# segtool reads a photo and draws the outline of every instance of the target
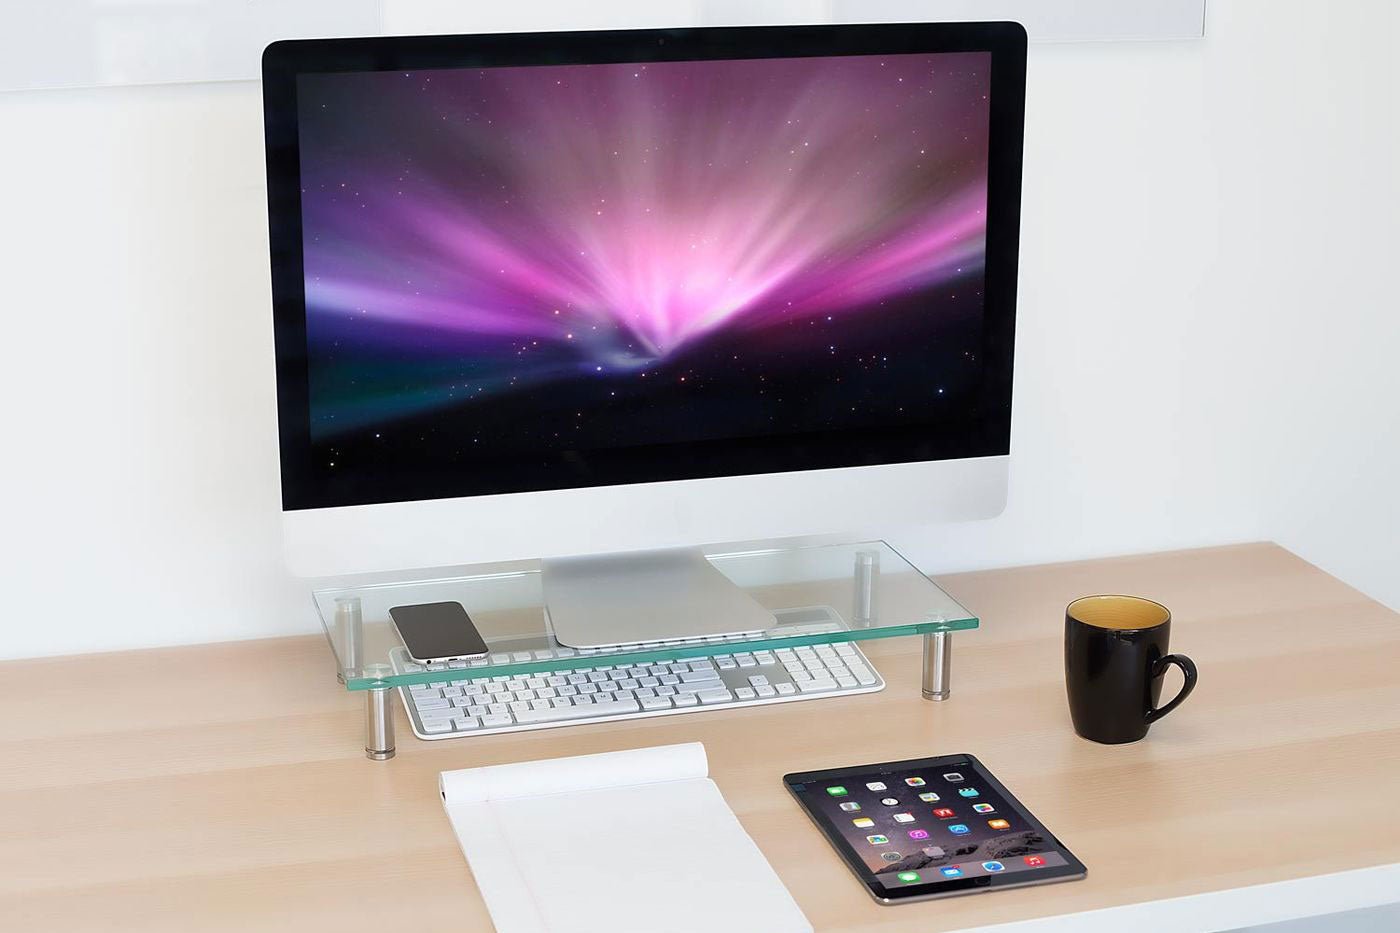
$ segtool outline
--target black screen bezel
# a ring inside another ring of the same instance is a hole
[[[963,754],[890,762],[788,774],[783,777],[785,786],[800,806],[875,899],[882,902],[894,902],[1026,886],[1060,880],[1075,880],[1088,874],[1085,866],[974,756]],[[925,881],[903,888],[887,888],[880,884],[859,856],[826,818],[809,805],[807,797],[793,785],[849,780],[852,776],[946,768],[975,771],[979,782],[991,788],[1007,802],[1019,818],[1033,827],[1052,843],[1069,864],[1062,866],[1051,866],[1029,872]]]
[[[266,48],[262,62],[282,501],[285,511],[494,494],[1005,455],[1009,453],[1015,303],[1017,282],[1026,49],[1026,31],[1016,23],[965,23],[708,28],[280,41]],[[474,470],[405,467],[362,475],[333,470],[314,456],[310,425],[296,80],[301,74],[478,67],[924,53],[989,52],[992,56],[987,235],[981,378],[973,401],[961,416],[936,424],[901,428],[850,430],[647,446],[622,450],[556,450],[524,462]]]

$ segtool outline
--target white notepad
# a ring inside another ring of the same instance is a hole
[[[725,929],[771,933],[812,933],[812,927],[710,779],[703,744],[694,743],[445,772],[439,776],[444,806],[499,933],[619,933],[638,929],[661,933],[714,933]]]

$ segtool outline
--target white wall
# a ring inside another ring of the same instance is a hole
[[[1400,230],[1398,74],[1390,60],[1400,15],[1388,0],[1212,0],[1206,40],[1032,47],[1012,491],[1007,513],[996,521],[901,536],[897,541],[932,572],[1272,537],[1400,609],[1400,318],[1390,286]],[[14,657],[315,630],[307,592],[281,569],[259,91],[251,84],[0,94],[0,307],[6,327],[0,368],[3,607],[0,655]]]

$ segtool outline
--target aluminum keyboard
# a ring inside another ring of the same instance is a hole
[[[576,652],[565,647],[551,649],[560,662],[558,669],[517,676],[489,675],[490,660],[427,666],[444,673],[444,680],[398,689],[416,736],[427,740],[502,733],[693,712],[701,710],[765,705],[832,696],[877,692],[885,683],[854,643],[743,651],[730,642],[712,656],[636,664],[607,664],[607,651]],[[423,670],[398,647],[390,656],[399,673]],[[538,652],[497,652],[494,656],[516,661],[541,659]],[[835,623],[810,626],[813,631],[831,630]]]

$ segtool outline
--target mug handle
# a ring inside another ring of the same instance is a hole
[[[1181,669],[1184,679],[1183,686],[1177,695],[1164,706],[1149,711],[1145,720],[1150,724],[1164,717],[1182,703],[1192,693],[1197,681],[1197,669],[1193,661],[1185,655],[1171,654],[1160,658],[1154,666],[1153,677],[1161,675],[1169,665],[1175,664]]]

